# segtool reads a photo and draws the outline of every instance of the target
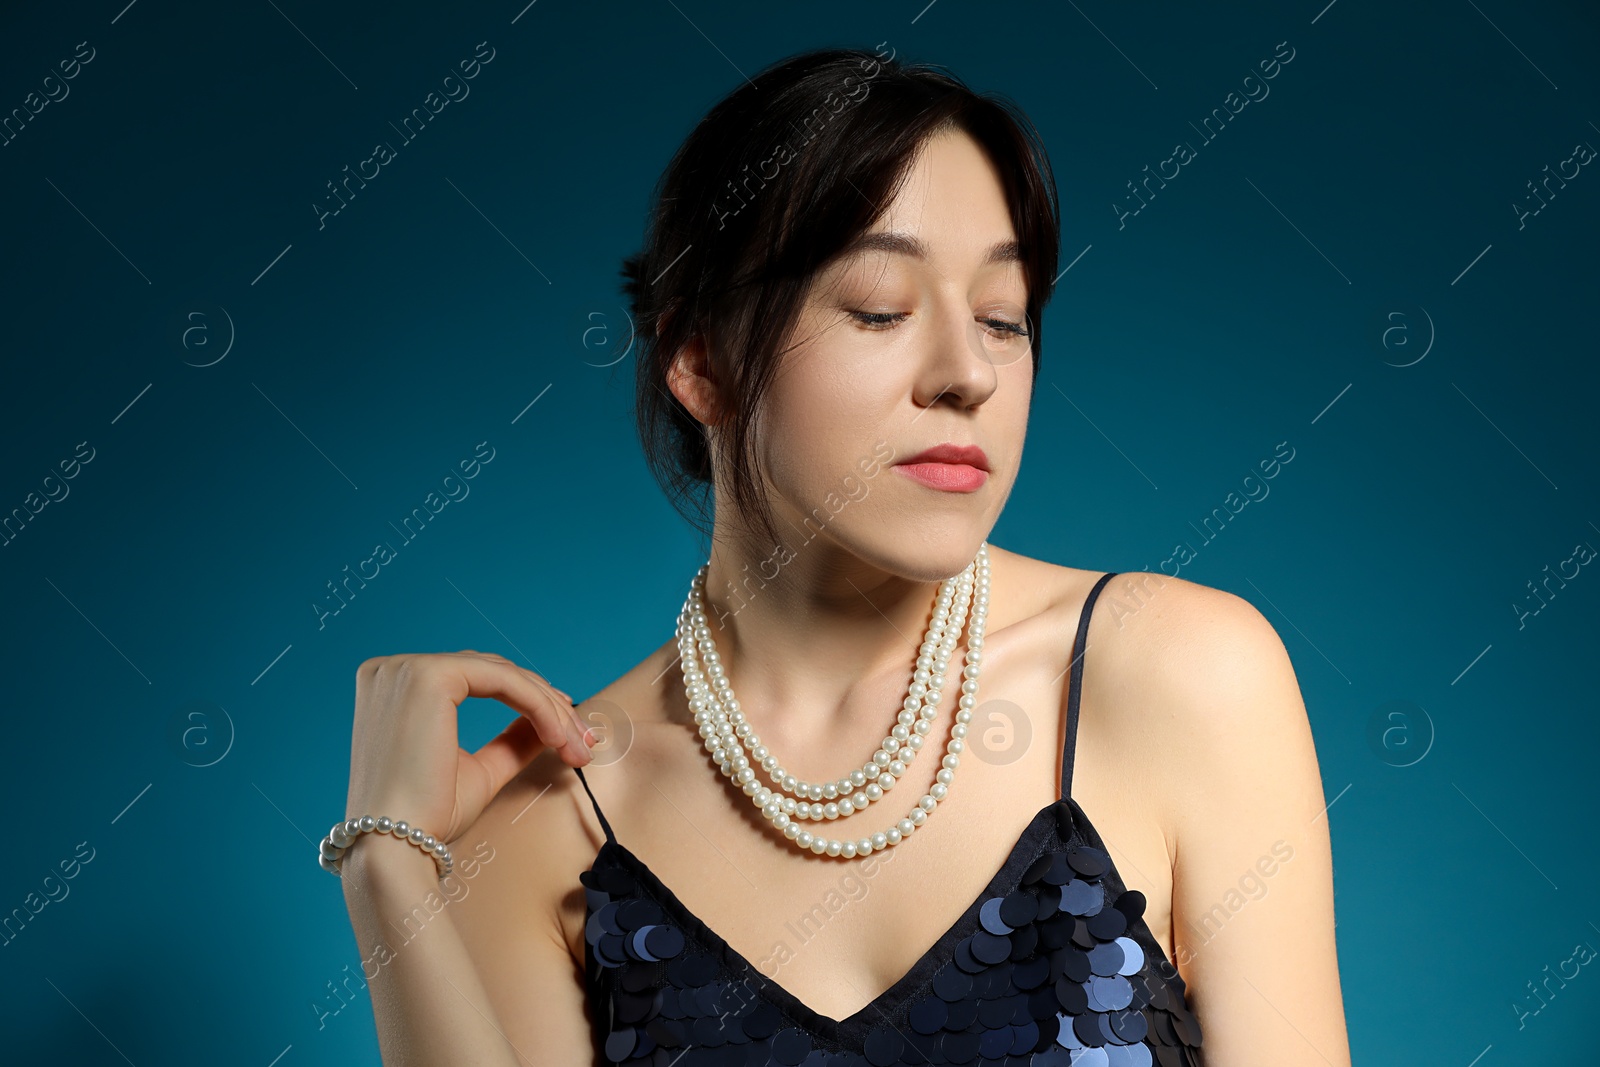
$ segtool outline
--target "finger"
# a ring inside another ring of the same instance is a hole
[[[522,666],[514,661],[497,653],[480,652],[468,649],[457,654],[468,654],[480,656],[491,660],[515,666],[522,670],[563,697],[570,703],[577,703],[570,694],[556,686],[530,669]]]
[[[571,695],[556,687],[541,675],[497,653],[478,652],[474,650],[462,650],[458,655],[474,655],[490,662],[503,664],[514,668],[554,694],[559,694],[569,707],[575,703]],[[576,731],[576,736],[586,746],[593,744],[588,725],[574,711],[570,711]]]
[[[482,765],[490,780],[490,796],[495,795],[524,769],[544,748],[531,721],[524,716],[517,716],[500,734],[477,750],[473,755]]]
[[[584,728],[569,705],[551,696],[550,687],[536,680],[537,676],[513,665],[470,657],[446,657],[445,662],[454,669],[461,681],[461,692],[450,694],[457,707],[467,696],[488,697],[500,701],[529,718],[542,745],[561,750],[571,749],[563,756],[582,759],[588,756],[588,745],[583,741]]]

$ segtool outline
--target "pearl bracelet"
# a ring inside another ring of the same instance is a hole
[[[405,822],[367,815],[357,818],[352,818],[335,825],[319,845],[319,862],[324,869],[337,876],[341,875],[342,856],[361,834],[372,832],[391,834],[416,846],[432,856],[438,868],[440,881],[453,871],[453,858],[446,843]]]

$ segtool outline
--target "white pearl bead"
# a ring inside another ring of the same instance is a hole
[[[974,559],[958,574],[941,582],[901,710],[871,761],[842,778],[819,784],[799,781],[788,774],[745,717],[729,680],[727,665],[713,638],[704,599],[709,562],[696,573],[675,629],[687,700],[704,747],[718,767],[787,839],[816,853],[849,858],[896,845],[924,822],[936,803],[945,797],[964,748],[981,669],[991,579],[987,542],[982,542]],[[807,832],[798,822],[831,820],[859,812],[893,788],[929,736],[964,631],[967,646],[961,657],[958,710],[935,783],[906,817],[890,828],[852,842]],[[754,771],[758,763],[772,788],[759,781]]]

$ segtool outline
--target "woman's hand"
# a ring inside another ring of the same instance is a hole
[[[576,768],[591,760],[591,742],[569,696],[536,674],[499,655],[467,650],[458,653],[404,654],[369,658],[357,670],[350,784],[346,809],[349,818],[370,814],[404,821],[447,843],[456,839],[476,821],[491,799],[546,747],[557,748],[563,761]],[[459,746],[457,708],[468,696],[496,698],[520,713],[500,734],[473,753]]]

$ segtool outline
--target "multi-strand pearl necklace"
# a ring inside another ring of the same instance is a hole
[[[960,760],[976,700],[990,591],[989,559],[986,540],[962,574],[943,581],[898,721],[865,765],[836,780],[820,784],[800,781],[786,771],[749,724],[733,691],[709,628],[702,594],[710,561],[697,571],[680,616],[677,632],[687,698],[706,748],[725,776],[738,785],[774,826],[799,848],[834,857],[864,856],[900,843],[922,824],[946,794]],[[888,829],[849,841],[803,829],[804,821],[829,821],[863,811],[893,788],[923,744],[939,711],[948,667],[970,608],[971,616],[958,709],[936,781],[904,818]],[[752,761],[757,762],[777,789],[758,783]]]

